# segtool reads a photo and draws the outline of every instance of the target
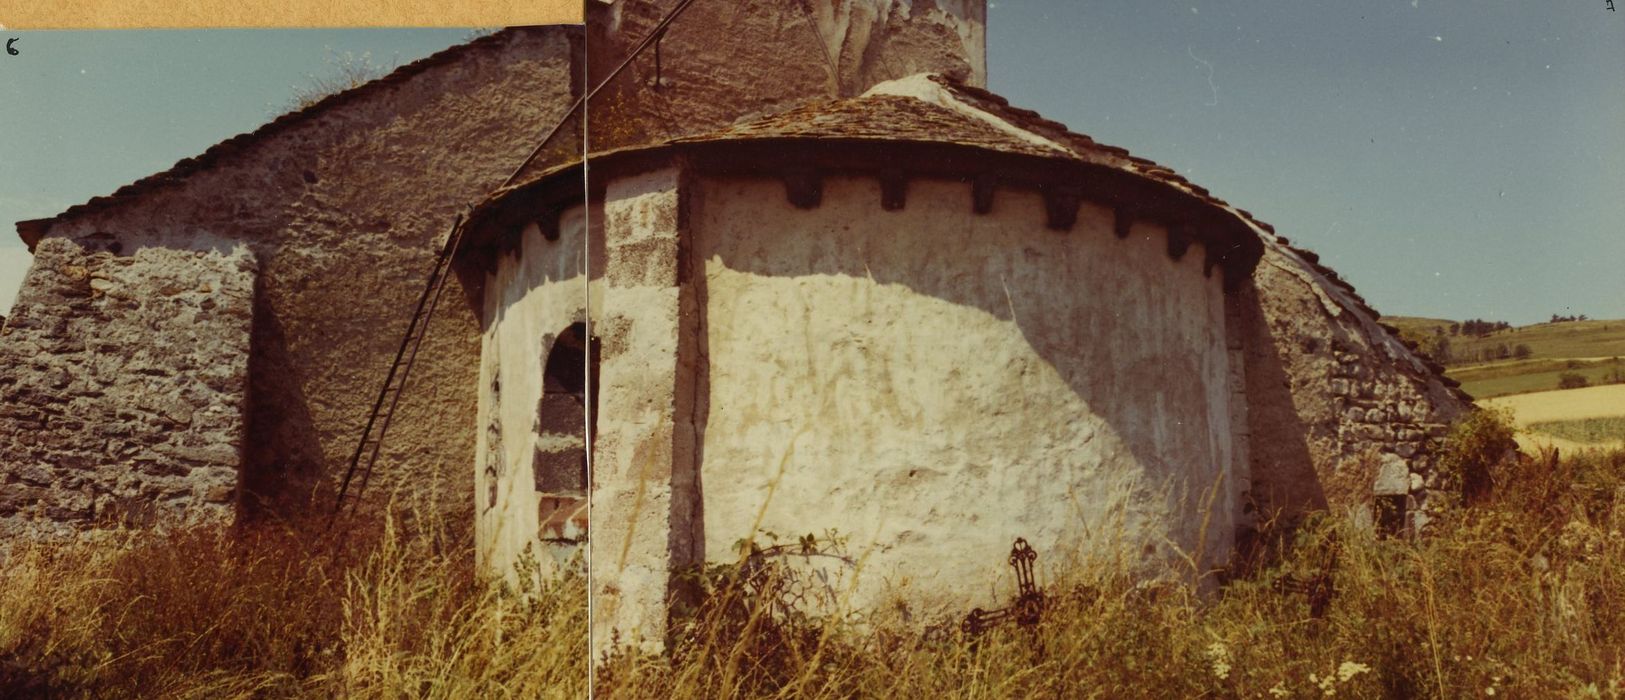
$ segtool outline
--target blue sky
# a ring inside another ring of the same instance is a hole
[[[223,139],[255,128],[288,109],[297,88],[313,84],[312,76],[331,76],[346,55],[384,67],[407,63],[464,40],[470,29],[434,30],[264,30],[0,32],[0,37],[17,38],[17,57],[0,53],[0,314],[8,311],[30,257],[13,232],[12,221],[50,216],[196,154]]]
[[[1625,20],[1602,0],[1569,0],[1554,3],[1256,1],[1248,3],[994,0],[989,11],[990,88],[1081,132],[1169,165],[1318,253],[1384,313],[1534,322],[1559,312],[1625,319]],[[225,137],[255,128],[283,109],[297,86],[330,71],[335,55],[369,53],[374,64],[405,63],[465,39],[468,30],[217,30],[157,32],[0,32],[18,40],[19,56],[0,55],[0,309],[7,309],[28,258],[8,222],[50,215],[193,155]]]
[[[1625,12],[1609,12],[1605,0],[1546,2],[1354,2],[1259,0],[1241,3],[1107,1],[1045,3],[995,0],[989,19],[990,84],[994,90],[1094,137],[1173,167],[1216,194],[1274,224],[1283,235],[1316,251],[1379,310],[1391,314],[1535,322],[1557,313],[1622,318],[1625,309]]]

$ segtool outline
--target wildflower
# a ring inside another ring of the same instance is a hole
[[[1495,688],[1492,686],[1485,688],[1485,694],[1488,696],[1495,696],[1496,692]]]
[[[1350,661],[1345,661],[1338,668],[1337,675],[1340,682],[1346,682],[1353,677],[1361,673],[1365,673],[1371,670],[1369,666],[1361,663]]]
[[[1215,641],[1206,649],[1206,653],[1209,658],[1213,673],[1218,679],[1223,680],[1227,679],[1232,667],[1230,654],[1224,644],[1219,641]]]
[[[1335,675],[1328,675],[1323,678],[1318,678],[1313,674],[1311,674],[1310,680],[1321,688],[1324,696],[1331,697],[1336,695],[1336,687],[1338,680]]]

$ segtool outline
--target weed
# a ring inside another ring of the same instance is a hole
[[[341,543],[318,537],[319,528],[252,526],[232,530],[196,528],[161,532],[115,532],[73,543],[17,543],[0,574],[0,697],[396,697],[404,693],[426,697],[471,697],[505,693],[525,697],[582,697],[587,679],[585,586],[578,574],[538,583],[526,596],[505,592],[474,575],[471,533],[431,517],[404,513],[358,524]]]

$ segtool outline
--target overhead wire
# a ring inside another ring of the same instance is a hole
[[[497,189],[505,188],[517,180],[519,176],[537,157],[568,122],[572,116],[611,82],[646,49],[661,38],[671,23],[681,15],[696,0],[681,0],[678,4],[636,45],[626,58],[597,85],[577,99],[560,119],[542,138],[535,147],[520,164],[503,182]],[[583,161],[585,157],[588,144],[583,140]]]
[[[406,384],[445,284],[445,279],[460,248],[466,221],[460,218],[449,234],[442,255],[444,261],[437,260],[429,285],[403,340],[385,385],[376,401],[362,439],[342,481],[328,528],[342,509],[377,419],[397,370],[402,372],[401,381],[384,414],[378,437],[373,443],[368,463],[362,474],[352,505],[352,515],[370,479],[373,464],[382,449],[383,440]],[[660,21],[601,82],[577,99],[497,189],[511,185],[538,156],[578,111],[583,111],[583,185],[587,185],[586,154],[588,148],[585,111],[586,104],[619,75],[645,50],[660,39],[669,27],[696,0],[681,0]],[[589,349],[587,360],[590,364],[590,312],[584,325],[587,330]],[[589,485],[591,465],[589,444]],[[583,74],[588,71],[583,61]],[[585,257],[584,264],[591,264]]]

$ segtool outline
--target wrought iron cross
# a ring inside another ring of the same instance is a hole
[[[1039,622],[1046,604],[1045,596],[1037,589],[1034,574],[1034,563],[1038,555],[1024,538],[1016,538],[1008,559],[1017,576],[1018,594],[1010,606],[990,611],[979,608],[973,609],[960,625],[962,632],[974,635],[979,634],[989,628],[1013,619],[1018,625],[1029,626]]]

